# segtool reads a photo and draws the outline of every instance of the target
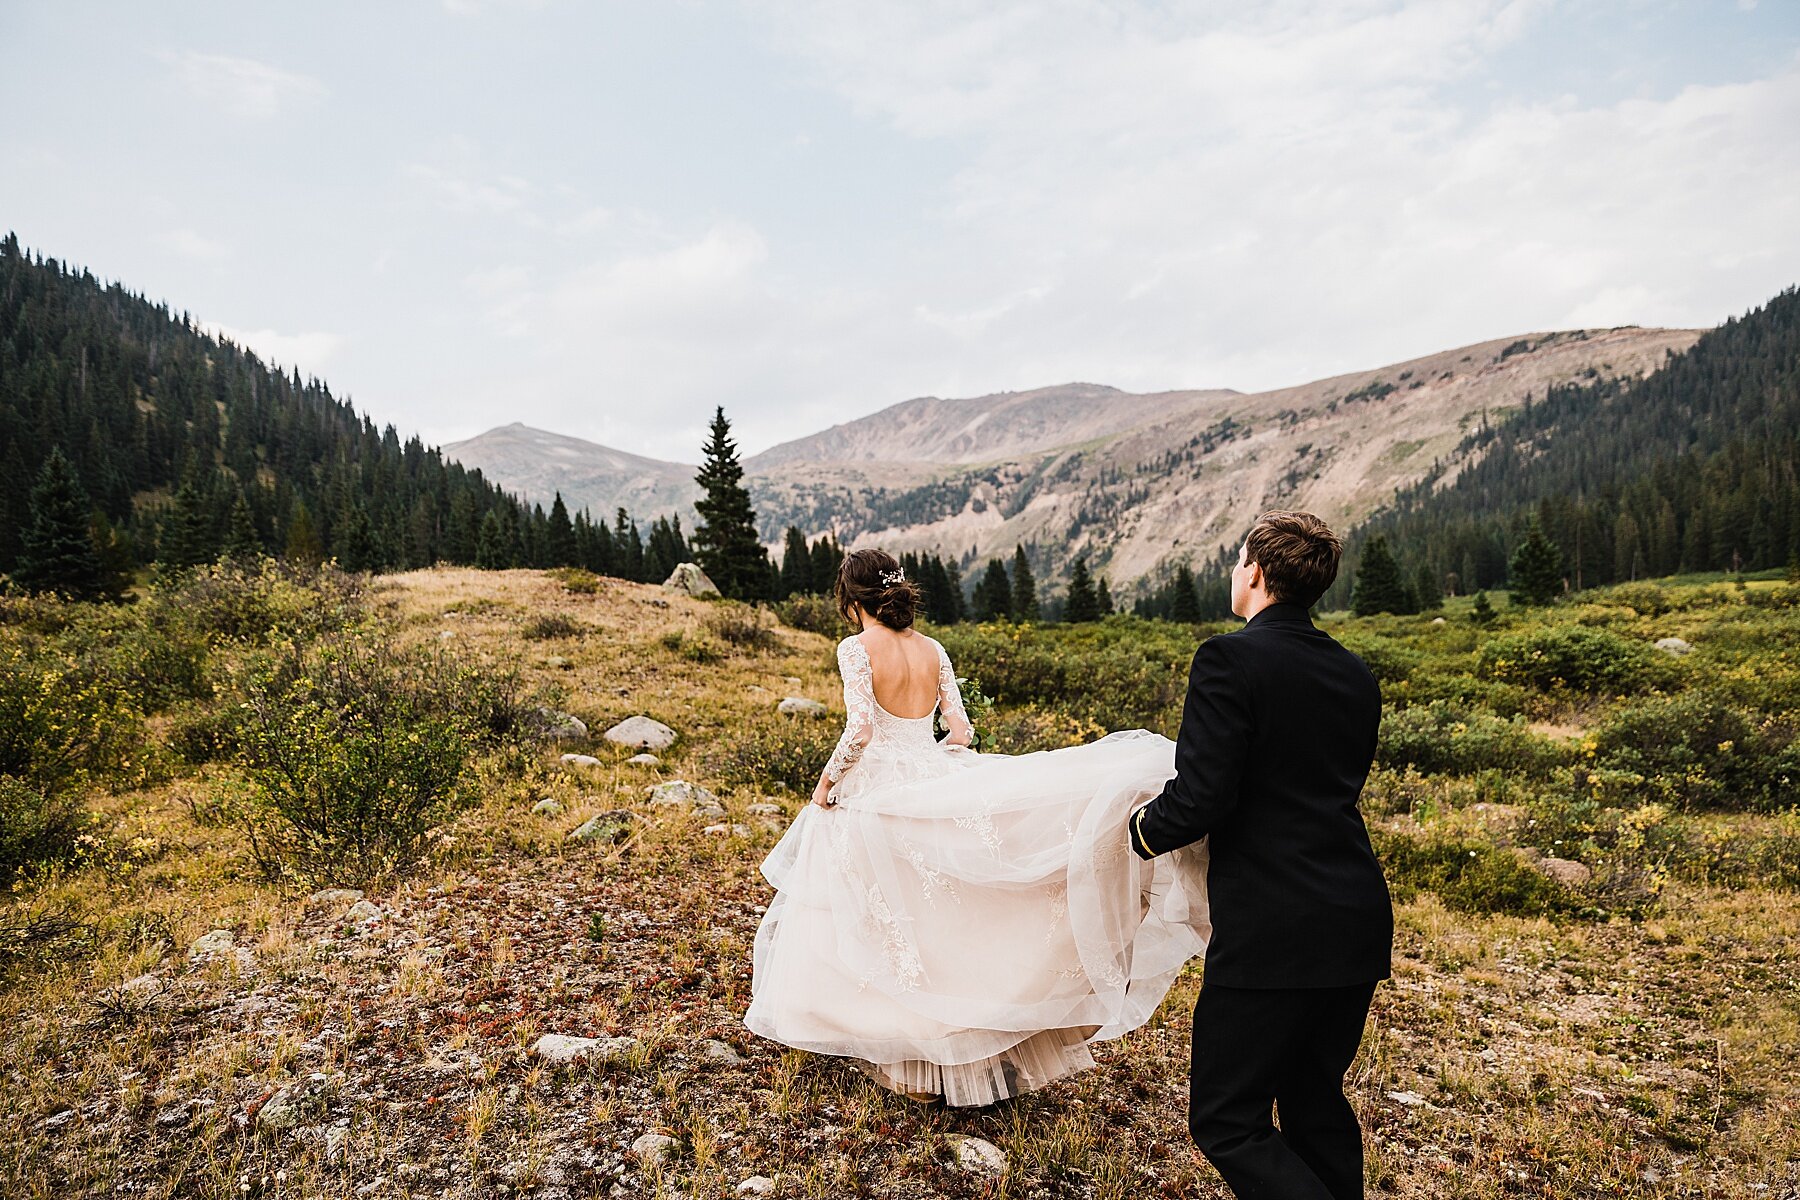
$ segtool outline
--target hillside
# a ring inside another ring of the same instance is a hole
[[[694,494],[694,467],[641,457],[515,422],[442,447],[445,458],[478,465],[485,474],[528,501],[548,506],[559,491],[574,510],[589,508],[597,519],[609,519],[618,508],[647,517],[678,513],[687,519]]]

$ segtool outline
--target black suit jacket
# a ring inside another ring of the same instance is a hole
[[[1381,701],[1378,683],[1362,660],[1313,624],[1303,606],[1278,602],[1257,613],[1241,630],[1207,639],[1193,660],[1176,753],[1176,773],[1159,796],[1133,813],[1129,830],[1135,852],[1146,859],[1210,836],[1207,878],[1214,936],[1206,952],[1205,979],[1225,987],[1304,988],[1345,986],[1386,978],[1391,972],[1393,913],[1387,885],[1357,805],[1376,750]]]

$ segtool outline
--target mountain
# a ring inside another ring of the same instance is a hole
[[[487,476],[528,501],[549,506],[559,491],[571,509],[588,508],[597,520],[609,520],[619,507],[645,518],[678,513],[692,521],[691,504],[696,492],[693,466],[642,457],[572,437],[533,428],[516,422],[441,447],[446,457],[478,466]]]

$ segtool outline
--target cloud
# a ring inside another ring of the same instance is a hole
[[[181,255],[196,260],[214,262],[221,261],[229,256],[229,248],[222,242],[204,236],[191,229],[183,228],[166,232],[161,238],[162,244]]]
[[[440,206],[458,215],[498,215],[513,216],[536,221],[528,206],[535,192],[528,181],[515,175],[501,174],[486,177],[422,163],[409,163],[402,166],[402,174],[417,185]]]
[[[229,340],[254,352],[269,365],[285,370],[298,369],[303,377],[321,373],[345,342],[345,338],[335,333],[318,331],[287,334],[270,329],[242,330],[215,322],[200,322],[202,327],[215,335]]]
[[[238,118],[265,119],[298,102],[317,100],[328,94],[325,85],[313,77],[244,57],[192,51],[163,55],[178,82],[196,99],[215,111]]]

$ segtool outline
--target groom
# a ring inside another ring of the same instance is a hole
[[[1193,1021],[1189,1122],[1194,1141],[1237,1196],[1292,1200],[1359,1200],[1363,1195],[1362,1139],[1356,1115],[1343,1092],[1343,1078],[1356,1054],[1376,982],[1389,976],[1393,918],[1389,892],[1356,804],[1375,752],[1381,702],[1378,684],[1363,661],[1313,624],[1307,612],[1334,580],[1342,551],[1338,537],[1311,513],[1263,513],[1248,534],[1232,576],[1232,609],[1248,621],[1243,629],[1205,641],[1194,656],[1176,752],[1176,774],[1157,797],[1131,815],[1133,850],[1146,860],[1210,835],[1207,875],[1213,932]]]

